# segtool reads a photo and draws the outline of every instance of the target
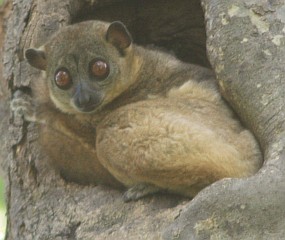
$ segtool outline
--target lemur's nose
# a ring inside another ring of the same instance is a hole
[[[95,110],[96,107],[100,104],[101,100],[101,95],[99,91],[91,88],[87,86],[82,84],[78,84],[74,96],[74,103],[78,110],[85,112],[89,112]]]
[[[89,103],[91,99],[90,93],[87,89],[83,89],[85,88],[81,86],[83,85],[79,85],[77,88],[77,90],[75,94],[76,94],[78,100],[79,106],[83,106]]]

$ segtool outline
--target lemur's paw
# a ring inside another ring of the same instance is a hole
[[[142,183],[129,188],[123,195],[123,201],[126,202],[135,201],[143,197],[160,191],[161,189],[155,186],[149,184],[143,183]]]
[[[35,108],[33,104],[32,98],[26,94],[21,91],[22,90],[17,90],[14,94],[11,102],[10,105],[11,110],[14,112],[14,116],[17,117],[21,118],[22,117],[27,121],[34,122],[36,121],[35,112]]]

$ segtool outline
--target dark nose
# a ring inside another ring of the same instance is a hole
[[[90,93],[87,89],[83,88],[80,84],[77,88],[75,95],[76,99],[77,99],[78,105],[79,106],[81,107],[86,105],[90,102],[91,98]]]
[[[82,84],[78,84],[74,96],[74,103],[79,110],[84,112],[88,112],[92,111],[100,104],[101,100],[101,96],[100,91],[93,89],[88,86]]]

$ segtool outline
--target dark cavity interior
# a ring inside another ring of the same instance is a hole
[[[128,27],[134,39],[134,42],[140,45],[152,45],[174,54],[180,59],[187,62],[198,64],[203,66],[210,67],[206,54],[206,37],[203,11],[199,0],[143,0],[120,0],[109,3],[106,1],[99,1],[95,4],[90,3],[93,1],[83,1],[79,9],[72,18],[72,23],[94,19],[112,22],[110,21],[120,20]]]

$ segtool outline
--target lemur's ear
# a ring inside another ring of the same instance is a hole
[[[106,40],[111,43],[120,50],[123,50],[127,48],[131,45],[132,41],[132,39],[131,35],[124,24],[123,23],[119,21],[115,21],[110,24],[106,34]]]
[[[45,52],[42,50],[31,48],[30,48],[25,51],[25,56],[30,65],[38,69],[42,70],[46,70],[47,63],[46,56]]]

